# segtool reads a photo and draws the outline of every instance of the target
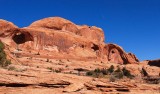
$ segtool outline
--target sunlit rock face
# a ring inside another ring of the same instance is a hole
[[[102,29],[94,26],[81,25],[77,25],[70,21],[63,18],[57,17],[49,17],[51,18],[46,18],[33,22],[30,26],[22,28],[19,28],[12,23],[4,20],[0,20],[0,37],[1,41],[10,46],[14,48],[13,50],[18,48],[20,50],[24,53],[34,54],[38,53],[43,56],[47,57],[48,56],[53,57],[58,56],[56,57],[66,58],[70,59],[70,58],[74,59],[85,60],[91,60],[109,62],[121,64],[135,63],[139,62],[135,55],[131,53],[127,53],[119,46],[115,44],[108,44],[104,43],[104,33]]]

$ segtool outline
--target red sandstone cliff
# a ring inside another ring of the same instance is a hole
[[[101,61],[107,61],[115,63],[124,64],[132,63],[136,63],[139,61],[138,60],[135,55],[130,53],[126,53],[121,47],[115,44],[108,44],[104,43],[104,34],[102,29],[94,26],[88,26],[84,25],[84,26],[77,25],[72,22],[62,18],[58,17],[52,17],[48,18],[42,19],[32,23],[30,26],[23,28],[19,28],[12,23],[4,20],[0,20],[0,38],[3,42],[12,47],[13,47],[12,50],[17,49],[21,50],[23,52],[21,53],[31,52],[28,54],[35,54],[37,53],[43,56],[46,56],[55,57],[55,56],[63,58],[71,58],[85,60],[89,59]]]

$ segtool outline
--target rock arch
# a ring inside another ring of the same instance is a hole
[[[124,64],[135,63],[140,61],[135,57],[135,55],[128,53],[127,53],[119,46],[115,44],[107,44],[105,47],[105,48],[107,51],[107,53],[106,53],[108,61],[114,62],[115,63]]]
[[[12,38],[15,43],[18,44],[22,44],[28,41],[33,41],[33,36],[28,32],[22,32],[18,31],[20,32],[16,32],[13,36]]]

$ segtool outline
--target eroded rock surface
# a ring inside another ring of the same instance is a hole
[[[28,94],[28,92],[31,94],[152,94],[150,93],[159,94],[160,92],[160,86],[157,84],[146,84],[142,79],[142,68],[147,71],[148,75],[158,77],[160,72],[157,61],[152,61],[143,63],[139,63],[139,61],[134,54],[130,53],[126,53],[123,48],[115,44],[108,44],[104,43],[104,34],[102,29],[94,26],[77,25],[72,22],[62,18],[58,17],[50,17],[32,23],[29,27],[19,28],[12,23],[4,20],[0,20],[0,40],[4,43],[5,47],[5,51],[9,60],[13,63],[4,69],[0,67],[0,94]],[[110,68],[112,64],[116,69],[117,66],[122,69],[124,67],[132,73],[136,77],[133,79],[125,78],[114,82],[110,81],[110,79],[107,75],[102,78],[96,78],[87,76],[86,73],[87,71],[91,71],[98,68],[103,69]],[[157,65],[153,66],[149,65]]]
[[[10,22],[4,21],[5,20],[0,20],[1,24],[0,29],[0,39],[5,43],[13,47],[13,50],[18,49],[22,51],[24,53],[29,52],[31,52],[26,54],[34,54],[38,53],[39,54],[47,57],[49,55],[54,57],[55,55],[58,56],[66,58],[83,59],[81,60],[93,59],[99,61],[109,61],[114,63],[125,64],[131,63],[135,63],[139,62],[135,55],[131,54],[132,53],[127,53],[119,46],[115,44],[105,44],[104,41],[104,34],[102,29],[94,26],[90,26],[82,25],[84,26],[77,25],[72,22],[62,18],[58,17],[52,17],[48,18],[42,19],[32,23],[30,26],[23,28],[19,28]],[[65,53],[65,56],[60,55]]]

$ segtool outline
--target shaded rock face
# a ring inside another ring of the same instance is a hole
[[[30,54],[40,53],[43,56],[58,56],[64,58],[71,58],[83,60],[107,61],[115,63],[124,64],[132,63],[136,63],[139,61],[138,60],[135,55],[130,53],[126,53],[121,47],[115,44],[105,44],[104,41],[104,34],[102,29],[94,26],[89,27],[91,26],[82,25],[84,26],[77,25],[65,19],[58,17],[49,17],[51,18],[46,18],[32,23],[30,26],[23,28],[19,28],[10,22],[4,21],[5,20],[0,20],[0,39],[5,43],[16,49],[16,48],[18,44],[18,48],[22,50],[24,54],[26,52],[31,52]],[[66,55],[61,55],[64,54]]]
[[[160,59],[156,60],[150,60],[148,61],[148,65],[153,66],[155,66],[160,67]]]

